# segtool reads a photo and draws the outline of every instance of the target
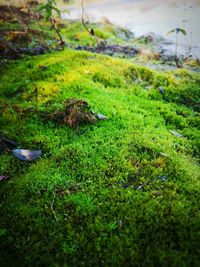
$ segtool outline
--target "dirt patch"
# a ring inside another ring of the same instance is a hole
[[[132,57],[136,56],[139,52],[135,47],[131,46],[114,45],[108,45],[103,42],[102,42],[97,46],[82,46],[80,45],[74,48],[77,50],[84,50],[96,53],[104,54],[112,56],[115,55],[121,55],[125,57]]]

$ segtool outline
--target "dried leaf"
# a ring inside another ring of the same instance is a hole
[[[21,160],[26,161],[33,161],[37,159],[37,158],[41,156],[42,152],[41,150],[37,150],[33,151],[25,149],[13,149],[12,152],[15,157]]]

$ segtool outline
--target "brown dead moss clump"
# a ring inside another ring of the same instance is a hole
[[[63,123],[73,128],[77,128],[78,127],[82,124],[87,123],[94,123],[97,119],[95,115],[91,110],[91,109],[86,101],[82,100],[74,99],[67,99],[64,104],[64,108],[62,111],[54,112],[51,116],[53,120],[55,120],[60,123]]]

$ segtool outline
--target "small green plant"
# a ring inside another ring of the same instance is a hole
[[[43,4],[40,4],[37,8],[36,10],[39,12],[41,11],[45,11],[45,18],[47,22],[48,20],[51,24],[52,29],[55,30],[55,31],[58,36],[60,41],[60,45],[62,45],[62,47],[65,43],[63,40],[59,30],[57,26],[57,22],[55,17],[54,14],[55,13],[56,13],[58,18],[60,18],[61,14],[60,10],[56,7],[56,1],[54,0],[46,0],[48,1]]]
[[[172,30],[167,33],[167,35],[172,34],[170,33],[175,33],[176,35],[175,50],[175,52],[174,59],[177,67],[180,67],[179,63],[178,52],[178,35],[180,32],[184,35],[186,35],[186,31],[182,28],[176,28]]]

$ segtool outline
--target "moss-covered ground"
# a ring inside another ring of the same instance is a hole
[[[133,64],[126,60],[71,50],[33,57],[28,57],[1,65],[0,96],[0,131],[2,136],[18,141],[21,148],[42,149],[43,155],[34,162],[22,162],[10,153],[0,154],[0,175],[8,176],[9,180],[1,181],[0,188],[0,266],[136,266],[177,266],[199,266],[200,258],[199,242],[200,238],[200,214],[199,210],[200,200],[200,169],[199,165],[200,137],[199,129],[200,123],[199,111],[200,105],[200,75],[183,70],[161,73]],[[94,111],[110,117],[107,121],[99,121],[94,124],[85,124],[76,129],[43,118],[44,112],[52,112],[62,109],[65,99],[74,98],[86,100]],[[170,130],[176,131],[185,137],[180,137],[172,134]],[[160,90],[161,85],[164,93]]]

